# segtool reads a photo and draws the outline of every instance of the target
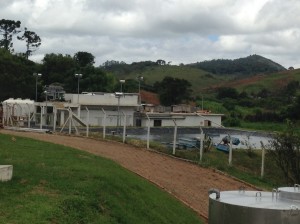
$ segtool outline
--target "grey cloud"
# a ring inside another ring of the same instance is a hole
[[[299,15],[300,7],[300,1],[296,0],[272,0],[274,1],[270,1],[264,5],[264,7],[260,10],[256,19],[256,23],[266,32],[274,30],[281,30],[300,27],[299,26],[300,22],[300,13]]]
[[[79,51],[87,51],[96,56],[96,63],[100,64],[107,60],[122,60],[128,63],[134,61],[163,59],[175,63],[187,63],[218,58],[235,58],[242,57],[255,53],[260,54],[287,66],[300,66],[300,57],[297,53],[300,49],[299,42],[300,2],[296,0],[236,0],[151,0],[30,0],[0,1],[0,13],[3,18],[9,19],[20,20],[23,25],[36,32],[42,39],[42,45],[32,58],[34,60],[40,60],[45,53],[60,53],[72,55]],[[21,45],[16,44],[16,51],[24,50]]]

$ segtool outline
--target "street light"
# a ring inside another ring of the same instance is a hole
[[[122,85],[124,82],[125,84],[125,80],[119,80],[121,84],[121,88],[120,92],[122,93],[123,92]]]
[[[77,102],[79,105],[79,81],[82,76],[82,74],[75,74],[75,77],[79,78],[78,79],[78,84],[77,91],[78,97]]]
[[[33,73],[33,76],[35,76],[36,80],[35,94],[35,102],[37,102],[37,85],[38,77],[41,77],[43,75],[39,73]]]
[[[118,105],[117,109],[118,113],[117,118],[117,133],[119,132],[120,120],[120,99],[122,95],[123,97],[123,93],[121,92],[117,92],[116,91],[115,96],[118,100]]]
[[[44,92],[46,100],[46,104],[45,115],[45,120],[46,130],[47,128],[47,103],[48,99],[47,94],[48,96],[48,91],[47,90],[45,91]]]
[[[138,88],[139,92],[139,105],[141,105],[141,99],[140,88],[140,84],[142,80],[143,82],[143,77],[142,76],[138,76],[137,79],[139,84]]]

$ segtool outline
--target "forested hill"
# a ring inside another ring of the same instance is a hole
[[[258,55],[250,55],[250,56],[233,60],[225,59],[220,59],[208,61],[199,62],[191,64],[187,64],[186,66],[189,66],[207,71],[217,75],[223,75],[227,74],[236,75],[251,75],[263,73],[272,73],[287,70],[283,66],[271,60]]]

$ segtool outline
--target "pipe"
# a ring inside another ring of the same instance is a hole
[[[211,189],[210,188],[208,192],[209,194],[209,195],[213,193],[217,194],[216,195],[216,199],[219,199],[220,197],[220,191],[218,189],[212,188]]]

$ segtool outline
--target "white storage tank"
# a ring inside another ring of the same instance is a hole
[[[3,110],[3,115],[4,117],[9,116],[28,117],[28,115],[34,112],[34,101],[29,99],[23,99],[19,98],[15,99],[14,98],[10,98],[2,102]]]
[[[246,191],[242,189],[238,191],[226,191],[220,192],[216,189],[211,189],[209,192],[209,224],[283,224],[300,224],[300,186],[296,184],[294,187],[287,187],[275,189],[271,192],[250,191]]]

